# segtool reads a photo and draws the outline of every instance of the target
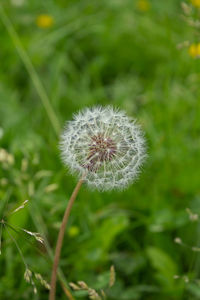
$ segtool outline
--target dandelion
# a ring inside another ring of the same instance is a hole
[[[190,1],[193,6],[199,8],[200,8],[200,0],[192,0]]]
[[[42,14],[38,16],[36,20],[36,23],[38,27],[46,29],[47,28],[53,27],[52,26],[54,22],[54,21],[53,17],[47,14]]]
[[[138,0],[137,4],[137,8],[141,11],[144,12],[149,11],[150,8],[150,4],[148,0]]]
[[[80,232],[80,231],[79,227],[75,226],[71,226],[69,229],[68,233],[70,237],[74,237],[77,236]]]
[[[200,43],[194,44],[194,43],[190,45],[188,51],[189,55],[193,58],[199,58],[200,56]]]
[[[133,181],[137,176],[145,157],[144,139],[140,129],[136,123],[123,112],[115,109],[110,107],[95,107],[91,109],[86,109],[75,115],[74,120],[67,123],[61,139],[61,144],[62,156],[64,163],[70,167],[72,173],[76,172],[81,176],[85,173],[85,180],[89,186],[102,190],[111,190],[125,187]]]
[[[100,107],[87,108],[74,116],[74,120],[67,123],[61,138],[61,149],[63,162],[71,169],[72,173],[78,173],[79,180],[68,203],[60,229],[56,246],[54,262],[52,270],[51,283],[51,287],[49,296],[49,300],[55,300],[57,270],[64,236],[65,228],[67,224],[70,212],[77,195],[83,182],[85,182],[91,187],[101,190],[121,189],[126,187],[137,177],[145,157],[145,152],[144,139],[141,130],[134,120],[130,118],[123,112],[109,106],[104,108]],[[90,299],[100,299],[98,294],[92,289],[89,294]]]

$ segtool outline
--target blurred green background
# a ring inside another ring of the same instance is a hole
[[[31,272],[40,273],[46,281],[50,282],[51,262],[49,254],[54,248],[65,207],[76,182],[62,164],[58,147],[59,135],[66,120],[71,120],[73,113],[84,107],[100,104],[119,107],[138,120],[145,132],[148,148],[148,158],[138,181],[123,192],[102,193],[91,191],[84,185],[74,206],[65,238],[60,265],[66,282],[82,280],[97,290],[106,288],[109,276],[109,268],[113,264],[116,270],[116,284],[107,292],[108,299],[123,300],[147,299],[151,300],[200,299],[200,261],[198,252],[200,244],[198,215],[200,211],[200,166],[200,62],[189,55],[187,48],[178,49],[177,45],[185,41],[198,42],[198,34],[184,22],[180,0],[159,1],[109,0],[94,1],[60,0],[6,0],[0,2],[0,217],[10,224],[3,228],[0,262],[0,300],[21,299],[48,299],[48,291],[34,278],[38,293],[34,296],[32,286],[24,280],[25,266],[16,245],[16,241]],[[17,232],[19,227],[39,233],[46,239],[46,248],[29,236],[13,231],[9,226],[13,226]],[[29,202],[25,208],[14,214],[10,213],[24,202],[27,198]],[[70,292],[75,299],[88,299],[87,294]],[[58,299],[68,299],[58,282]],[[180,237],[183,243],[174,243],[175,237]],[[186,212],[186,208],[190,208],[190,213]]]

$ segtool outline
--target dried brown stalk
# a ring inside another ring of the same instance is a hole
[[[58,267],[60,256],[65,230],[67,224],[71,209],[75,200],[80,189],[82,184],[84,181],[83,177],[82,177],[77,184],[73,192],[66,208],[65,212],[60,229],[56,246],[54,261],[52,270],[51,281],[50,287],[49,300],[55,300],[56,290],[57,269]]]

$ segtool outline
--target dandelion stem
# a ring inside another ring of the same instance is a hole
[[[48,241],[46,237],[47,233],[47,230],[46,225],[38,209],[38,206],[32,203],[31,209],[29,211],[33,221],[38,231],[41,232],[45,239],[45,244],[47,252],[52,261],[53,261],[53,253]],[[58,277],[60,281],[62,287],[65,293],[69,300],[74,300],[74,299],[70,292],[67,288],[67,282],[65,277],[64,276],[62,271],[58,265],[58,272],[57,270]],[[65,288],[65,289],[63,288],[64,286]],[[67,289],[67,293],[66,291]]]
[[[49,300],[55,300],[56,288],[56,281],[58,264],[59,264],[60,255],[62,247],[64,235],[66,227],[70,213],[72,207],[75,200],[80,189],[82,184],[84,181],[83,176],[78,182],[73,192],[66,208],[58,236],[55,253],[54,260],[51,277],[51,283],[50,287]]]

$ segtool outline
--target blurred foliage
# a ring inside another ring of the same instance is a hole
[[[9,162],[0,157],[0,215],[5,214],[10,225],[38,232],[45,237],[47,249],[28,237],[28,244],[22,234],[13,233],[30,269],[41,274],[49,283],[51,266],[49,254],[54,247],[63,213],[76,181],[61,164],[58,150],[59,135],[55,133],[57,119],[61,129],[65,120],[72,119],[72,114],[83,107],[99,104],[105,105],[110,104],[126,110],[129,115],[136,117],[146,133],[149,157],[139,180],[124,192],[98,193],[83,187],[73,209],[62,252],[61,267],[67,282],[83,280],[96,289],[106,288],[109,267],[114,263],[116,270],[116,282],[109,293],[109,299],[122,300],[147,299],[160,300],[199,299],[200,295],[200,260],[198,252],[192,251],[192,246],[200,246],[198,222],[192,222],[185,210],[188,206],[193,213],[200,214],[199,166],[200,162],[200,100],[200,61],[189,56],[188,49],[178,49],[177,45],[187,40],[199,42],[192,27],[188,26],[182,18],[181,0],[160,1],[156,0],[143,1],[123,0],[95,1],[33,0],[5,0],[0,2],[20,39],[22,45],[16,44],[16,35],[11,35],[1,9],[0,18],[1,47],[0,52],[0,148],[5,149],[12,158]],[[48,291],[36,281],[38,292],[35,296],[31,286],[23,279],[25,268],[17,249],[7,233],[3,229],[2,252],[0,259],[0,298],[4,300],[16,299],[48,299]],[[45,96],[40,91],[43,86],[56,119],[49,118],[49,110],[43,105]],[[26,200],[30,202],[24,209],[12,215],[7,214]],[[40,16],[49,16],[49,23],[42,26],[37,25]],[[177,236],[181,238],[187,246],[175,244],[173,239]],[[59,300],[67,298],[58,283]],[[30,59],[31,67],[27,63],[25,54]],[[83,295],[77,295],[79,299],[88,299]]]

